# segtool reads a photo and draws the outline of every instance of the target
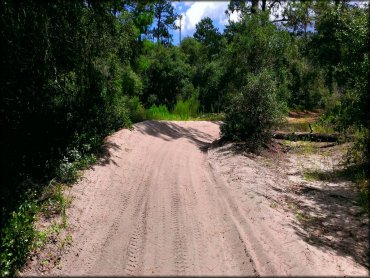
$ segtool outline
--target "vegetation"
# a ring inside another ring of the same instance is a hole
[[[273,131],[282,124],[288,109],[303,110],[321,109],[324,113],[320,122],[312,125],[314,132],[339,132],[345,139],[348,134],[355,135],[356,142],[348,153],[348,165],[360,167],[365,176],[363,199],[367,199],[370,152],[369,77],[368,17],[367,8],[344,0],[326,1],[290,1],[282,6],[283,1],[230,1],[227,13],[238,12],[241,19],[237,22],[229,21],[223,33],[217,29],[210,18],[204,18],[196,26],[194,38],[184,38],[179,46],[172,45],[171,31],[178,28],[175,23],[178,16],[170,2],[165,0],[123,1],[102,1],[84,0],[43,2],[31,0],[18,2],[5,0],[0,3],[0,41],[2,52],[0,83],[1,166],[0,213],[0,275],[13,275],[15,270],[20,267],[38,235],[32,223],[43,204],[57,198],[56,191],[48,197],[48,201],[40,201],[40,197],[48,191],[51,180],[64,184],[74,183],[78,178],[78,171],[94,163],[99,155],[103,138],[118,129],[146,119],[186,120],[191,119],[224,119],[222,135],[225,139],[251,141],[256,149],[267,144]],[[275,14],[280,8],[284,10],[282,17],[276,19]]]

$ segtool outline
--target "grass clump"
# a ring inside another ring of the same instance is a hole
[[[184,101],[182,100],[177,101],[177,102],[172,113],[179,116],[181,120],[189,120],[189,119],[197,117],[200,105],[196,94],[189,99]]]
[[[166,105],[162,105],[156,106],[157,105],[152,105],[147,111],[146,113],[147,119],[156,120],[180,120],[180,117],[169,112],[169,111]]]
[[[169,111],[166,105],[158,105],[160,106],[152,105],[146,112],[146,119],[157,120],[171,120],[180,121],[189,120],[193,120],[197,118],[200,104],[196,96],[194,96],[189,99],[184,101],[185,100],[178,100],[172,111]]]

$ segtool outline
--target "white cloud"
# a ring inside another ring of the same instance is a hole
[[[233,22],[237,22],[241,20],[240,15],[240,13],[236,11],[235,11],[230,14],[229,13],[229,17],[226,16],[222,23],[223,25],[227,25],[229,20]]]
[[[225,13],[229,2],[223,1],[202,1],[200,2],[183,2],[186,6],[190,6],[185,13],[182,13],[183,17],[182,23],[184,35],[191,35],[194,33],[196,24],[203,18],[210,17],[213,21],[223,25],[227,22],[227,17]]]
[[[352,5],[356,5],[360,8],[367,8],[369,3],[367,2],[369,1],[349,1],[349,4]]]

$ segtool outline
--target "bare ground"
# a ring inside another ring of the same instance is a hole
[[[231,275],[367,275],[368,229],[367,217],[358,212],[358,204],[347,201],[355,198],[353,186],[348,182],[307,181],[302,178],[307,167],[328,167],[314,164],[319,161],[312,153],[309,158],[295,154],[282,155],[270,157],[258,157],[247,153],[234,144],[219,146],[210,143],[219,138],[219,123],[205,122],[167,122],[147,121],[135,125],[133,130],[122,130],[107,138],[108,153],[100,163],[84,173],[83,179],[71,188],[70,193],[73,198],[72,206],[68,210],[68,227],[65,232],[73,239],[72,245],[64,247],[51,267],[45,268],[42,263],[48,248],[31,260],[21,274],[27,276],[44,274],[49,275]]]

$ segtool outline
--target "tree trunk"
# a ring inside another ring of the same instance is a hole
[[[262,11],[265,11],[266,9],[266,1],[268,0],[262,0]]]
[[[252,14],[256,14],[258,9],[258,2],[260,1],[256,0],[251,0],[252,4],[251,5],[251,12]]]

